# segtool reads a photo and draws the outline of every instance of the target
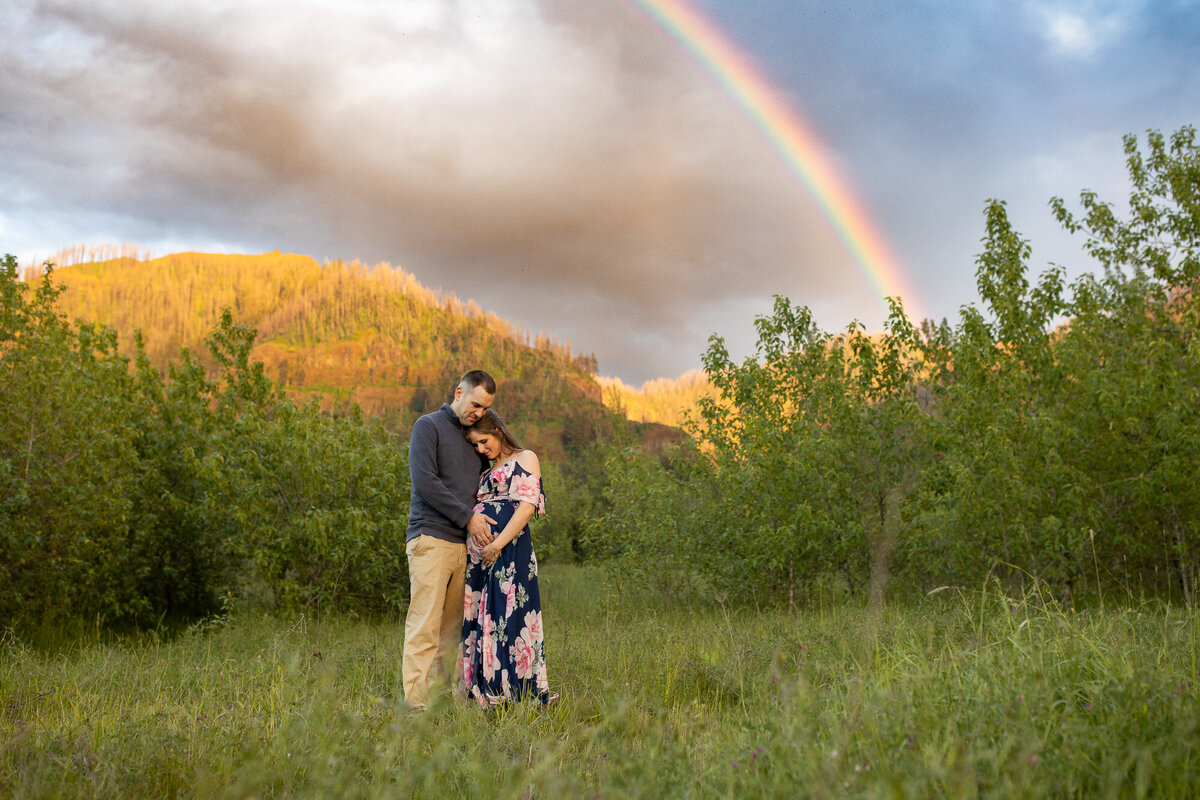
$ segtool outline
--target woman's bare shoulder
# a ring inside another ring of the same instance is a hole
[[[540,472],[540,462],[535,452],[531,450],[522,450],[516,457],[517,463],[530,472],[535,474]]]

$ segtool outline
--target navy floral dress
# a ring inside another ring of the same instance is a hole
[[[468,696],[484,706],[497,705],[507,700],[537,699],[544,703],[554,700],[548,689],[537,566],[528,524],[501,551],[498,559],[489,567],[482,562],[479,548],[468,538],[461,675]],[[474,510],[496,520],[491,529],[494,536],[500,535],[522,501],[535,504],[535,516],[545,514],[545,501],[540,479],[518,464],[515,457],[490,469],[482,475]]]

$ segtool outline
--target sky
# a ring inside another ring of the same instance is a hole
[[[206,0],[4,0],[0,13],[0,250],[32,265],[71,245],[128,242],[156,255],[185,251],[252,253],[276,251],[400,266],[422,282],[598,358],[599,373],[634,384],[699,368],[711,334],[723,337],[736,359],[754,353],[754,317],[770,312],[775,294],[810,308],[823,329],[838,332],[854,321],[878,331],[887,317],[881,292],[899,287],[910,315],[955,321],[962,306],[978,302],[974,279],[988,198],[1004,200],[1016,229],[1031,242],[1033,273],[1058,263],[1073,277],[1095,268],[1049,213],[1048,200],[1091,190],[1123,209],[1127,195],[1122,136],[1200,123],[1200,0],[923,0],[912,3],[784,0],[582,0]],[[852,202],[894,280],[882,286],[822,197],[748,103],[741,82],[660,13],[670,5],[687,9],[776,97],[789,123],[813,138],[803,157]]]

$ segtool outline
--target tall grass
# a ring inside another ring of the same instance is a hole
[[[121,641],[94,636],[58,647],[36,646],[7,633],[0,645],[0,797],[667,797],[1196,796],[1200,777],[1200,703],[1197,699],[1200,623],[1193,611],[1149,606],[1072,611],[987,590],[942,592],[917,603],[877,610],[842,603],[790,614],[724,608],[661,608],[653,598],[611,590],[594,569],[558,566],[542,570],[550,680],[563,697],[554,707],[519,707],[486,712],[441,696],[424,715],[408,715],[399,698],[400,622],[242,616],[194,628],[168,641],[150,635]]]

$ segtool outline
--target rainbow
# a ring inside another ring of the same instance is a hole
[[[896,297],[903,299],[909,318],[921,319],[914,305],[915,296],[873,222],[857,200],[848,184],[836,171],[819,140],[752,63],[715,26],[682,0],[630,0],[696,57],[753,119],[817,202],[868,282],[881,298]]]

